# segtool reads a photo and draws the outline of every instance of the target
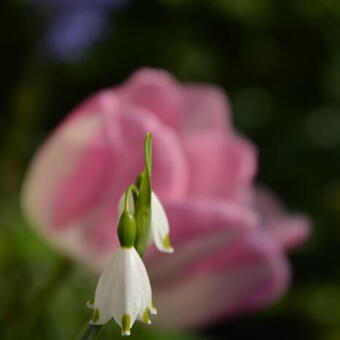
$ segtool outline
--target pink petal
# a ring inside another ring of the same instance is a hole
[[[222,249],[220,247],[216,252],[209,255],[197,262],[196,266],[191,269],[184,278],[171,281],[166,284],[157,286],[153,289],[155,302],[159,311],[158,322],[171,329],[200,327],[227,316],[233,316],[267,306],[279,298],[286,289],[289,281],[289,266],[283,254],[271,239],[260,233],[252,232],[240,235]]]
[[[99,113],[108,112],[112,112],[116,110],[118,102],[118,99],[114,90],[112,89],[104,89],[95,93],[85,100],[74,109],[66,118],[58,128],[62,128],[64,124],[68,124],[72,120],[78,118],[79,115],[96,115]]]
[[[68,222],[83,214],[94,206],[103,195],[110,177],[109,166],[111,155],[110,150],[101,136],[89,140],[89,145],[85,145],[80,152],[78,160],[75,162],[74,167],[56,189],[54,195],[54,203],[52,209],[52,213],[51,220],[53,225],[58,228],[66,227]]]
[[[183,97],[184,99],[182,88],[172,76],[168,72],[158,69],[152,69],[146,68],[138,71],[131,76],[118,90],[120,98],[124,103],[145,109],[156,116],[161,122],[174,128],[178,127],[182,113]]]
[[[210,85],[205,85],[188,85],[184,87],[185,98],[183,108],[183,113],[180,128],[180,134],[186,134],[199,133],[206,130],[225,132],[230,128],[230,117],[231,115],[230,110],[230,105],[224,93],[220,88]]]
[[[259,209],[263,218],[267,218],[272,216],[275,215],[279,215],[284,213],[284,208],[282,203],[278,197],[270,190],[267,188],[260,186],[258,186],[253,190],[254,194],[254,202],[255,206]]]
[[[273,194],[270,190],[260,187],[255,190],[255,206],[261,217],[260,226],[284,248],[282,249],[290,250],[296,248],[304,243],[308,238],[311,232],[311,222],[309,218],[302,214],[290,214],[285,211],[283,206],[277,196]]]
[[[309,237],[311,233],[311,224],[310,220],[307,216],[298,214],[294,214],[288,217],[273,219],[270,224],[264,226],[272,237],[281,244],[282,248],[288,251],[295,249],[302,245]]]
[[[41,224],[49,227],[54,228],[59,219],[53,211],[54,202],[56,193],[60,186],[73,172],[75,164],[84,164],[84,149],[88,152],[90,160],[101,160],[105,163],[105,151],[101,150],[101,146],[104,141],[97,135],[102,126],[102,115],[95,116],[91,114],[87,114],[69,119],[68,123],[61,126],[45,143],[33,160],[24,184],[23,193],[23,198],[25,210],[35,223]],[[105,178],[105,172],[98,166],[92,165],[91,169],[96,180],[101,181]],[[93,196],[96,197],[103,188],[95,186],[91,183],[84,183],[94,190]],[[86,201],[92,199],[91,195],[88,191],[79,206],[86,205]],[[78,183],[75,184],[78,190],[82,190]],[[69,194],[63,198],[70,199]],[[85,173],[83,178],[88,178]],[[75,194],[70,191],[70,195]],[[79,209],[76,205],[74,209]],[[67,210],[64,214],[68,215]]]
[[[28,197],[30,214],[34,214],[33,220],[44,225],[48,224],[52,227],[61,228],[76,215],[89,208],[105,188],[104,184],[107,180],[109,166],[108,161],[111,157],[112,150],[107,147],[107,135],[105,126],[108,119],[114,119],[118,103],[113,91],[108,89],[101,91],[87,100],[76,108],[62,123],[45,143],[34,159],[25,183],[24,196],[26,191]],[[72,189],[63,195],[64,187]],[[51,199],[56,196],[62,196],[61,199]]]
[[[258,223],[257,218],[253,211],[236,203],[225,201],[187,201],[185,202],[172,202],[165,203],[165,210],[168,215],[171,228],[171,241],[175,249],[175,253],[170,256],[153,252],[147,257],[147,261],[150,271],[150,275],[154,285],[165,283],[171,280],[182,277],[189,269],[195,263],[202,260],[218,249],[225,246],[241,233],[250,232]]]
[[[243,197],[251,184],[256,171],[256,152],[254,146],[241,137],[233,135],[227,136],[221,133],[203,133],[185,137],[184,142],[190,169],[190,177],[191,183],[189,187],[190,191],[189,194],[193,197],[218,197],[239,200]]]

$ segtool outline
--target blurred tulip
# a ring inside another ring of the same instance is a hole
[[[168,204],[167,209],[170,219],[172,240],[175,247],[175,256],[168,257],[161,255],[149,258],[148,269],[154,289],[155,300],[161,313],[159,320],[163,327],[186,329],[216,321],[224,317],[230,317],[265,307],[277,300],[287,289],[290,279],[290,268],[285,253],[285,249],[292,249],[305,241],[310,231],[310,221],[303,215],[287,215],[275,197],[265,189],[256,189],[255,211],[226,201],[198,203],[190,203],[180,206],[176,203]],[[248,232],[240,232],[240,226],[249,227]],[[210,209],[205,210],[204,205],[210,205]]]
[[[165,71],[142,68],[121,86],[100,91],[75,109],[48,139],[34,158],[25,180],[22,199],[24,210],[29,219],[51,244],[93,270],[99,270],[117,245],[114,227],[117,216],[116,208],[121,194],[143,168],[143,144],[145,133],[150,130],[153,135],[153,189],[163,203],[169,217],[172,240],[175,251],[173,255],[159,255],[150,250],[145,259],[154,289],[155,304],[159,306],[159,322],[165,326],[183,328],[202,326],[219,318],[264,307],[279,298],[286,289],[290,277],[285,251],[301,244],[308,237],[309,223],[304,216],[288,216],[270,193],[255,190],[253,184],[257,161],[255,147],[233,129],[229,104],[222,90],[210,85],[180,84]]]

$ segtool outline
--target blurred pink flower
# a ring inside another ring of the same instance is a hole
[[[48,139],[34,158],[25,180],[22,199],[24,210],[31,222],[51,244],[88,267],[98,271],[117,244],[115,225],[118,201],[122,193],[144,166],[142,149],[146,130],[153,133],[153,188],[162,201],[169,216],[171,227],[171,238],[176,252],[172,255],[164,255],[150,251],[145,259],[150,273],[156,303],[160,310],[159,323],[172,328],[186,328],[202,326],[214,320],[263,307],[278,299],[286,289],[290,276],[285,251],[301,244],[309,234],[309,220],[301,215],[287,215],[279,203],[266,190],[256,190],[253,185],[257,161],[255,147],[233,129],[229,104],[222,90],[211,85],[180,84],[164,70],[141,69],[120,86],[100,91],[76,108]]]

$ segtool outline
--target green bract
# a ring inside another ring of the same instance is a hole
[[[152,153],[152,144],[151,146],[152,138],[151,133],[147,133],[145,140],[145,160],[146,166],[143,172],[138,176],[136,180],[136,184],[138,189],[138,194],[137,198],[135,202],[135,212],[137,232],[136,233],[136,238],[134,246],[142,258],[144,254],[148,243],[150,233],[151,213],[151,195],[152,191],[151,184],[151,175]]]
[[[131,194],[132,196],[132,191],[135,186],[130,186],[125,193],[124,202],[124,209],[120,217],[117,231],[120,244],[122,248],[129,248],[133,247],[135,242],[136,236],[136,221],[135,217],[133,213],[133,207],[129,207],[129,199]]]

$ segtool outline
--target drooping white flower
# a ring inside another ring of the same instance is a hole
[[[169,224],[167,216],[163,206],[157,196],[153,191],[151,197],[151,228],[150,239],[154,241],[157,248],[163,252],[172,253],[174,250],[170,243],[169,232]]]
[[[153,191],[151,194],[151,217],[150,234],[149,243],[154,242],[156,246],[160,251],[168,253],[173,253],[174,250],[170,243],[169,230],[169,224],[167,216],[164,208],[156,194]],[[123,208],[124,196],[122,196],[118,205],[118,215],[122,214]],[[129,204],[134,212],[134,205],[132,195],[129,195]]]
[[[147,313],[156,314],[156,308],[152,305],[152,293],[149,279],[143,262],[134,247],[122,247],[117,249],[111,259],[105,267],[99,279],[95,293],[95,298],[89,307],[95,310],[91,322],[93,324],[105,324],[109,319],[113,318],[120,326],[122,330],[122,335],[130,335],[130,329],[135,321],[137,319],[148,324],[152,323],[151,322]]]

